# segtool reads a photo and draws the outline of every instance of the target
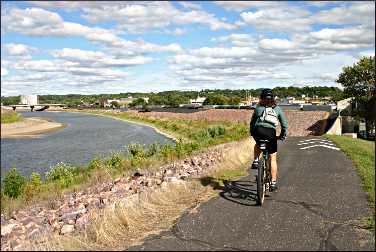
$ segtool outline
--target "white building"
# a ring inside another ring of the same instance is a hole
[[[190,104],[195,104],[202,105],[203,103],[206,99],[206,97],[199,97],[199,96],[195,99],[190,99]]]
[[[288,97],[284,99],[284,103],[291,104],[304,104],[307,102],[304,100],[295,99],[294,97]]]
[[[35,105],[39,104],[38,97],[37,95],[21,95],[20,102],[20,104],[25,105]]]

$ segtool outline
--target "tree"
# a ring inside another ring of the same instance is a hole
[[[239,97],[233,96],[234,97],[230,97],[228,101],[228,105],[239,105],[240,101],[241,101]]]
[[[3,183],[4,189],[4,194],[12,198],[16,198],[20,195],[22,194],[26,180],[25,179],[19,172],[15,167],[14,167],[6,173],[4,179]]]
[[[215,94],[213,95],[209,95],[205,100],[203,103],[203,105],[224,105],[228,104],[228,98],[226,96],[222,95],[219,95]]]
[[[113,108],[119,108],[120,106],[120,104],[116,101],[111,101],[111,104]]]
[[[366,133],[368,139],[370,131],[375,128],[375,98],[376,94],[375,87],[375,56],[371,57],[363,57],[356,63],[352,66],[348,66],[343,68],[336,82],[340,83],[344,88],[344,97],[353,97],[351,102],[355,108],[353,111],[353,116],[360,118],[364,118],[366,122]]]
[[[146,101],[142,98],[138,98],[134,100],[129,104],[130,107],[141,106],[146,105]]]

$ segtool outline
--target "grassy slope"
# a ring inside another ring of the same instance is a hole
[[[127,113],[119,113],[95,111],[84,111],[92,114],[103,115],[113,117],[127,121],[136,122],[148,125],[153,126],[173,136],[178,139],[182,139],[184,141],[200,143],[200,147],[206,147],[232,141],[237,141],[248,137],[248,125],[245,123],[217,122],[211,122],[200,120],[191,120],[169,119],[159,119],[144,117]],[[203,135],[207,129],[216,126],[221,126],[226,129],[226,133],[223,135],[213,139],[207,138]]]
[[[325,135],[325,137],[331,140],[348,155],[357,168],[357,171],[362,181],[362,185],[364,190],[368,195],[368,197],[372,211],[372,215],[370,216],[368,224],[369,228],[372,228],[373,232],[375,231],[375,142],[359,139],[353,139],[348,137],[342,136]]]

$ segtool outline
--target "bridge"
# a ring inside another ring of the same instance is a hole
[[[16,110],[18,108],[30,108],[31,112],[33,112],[35,108],[35,111],[43,111],[51,107],[66,107],[66,104],[38,104],[32,105],[22,104],[18,104],[16,105],[11,105],[1,106],[4,107],[10,107],[14,110]],[[36,108],[39,107],[41,108]]]

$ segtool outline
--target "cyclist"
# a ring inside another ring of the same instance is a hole
[[[271,89],[266,88],[262,90],[259,102],[255,109],[250,122],[250,133],[254,138],[256,142],[254,149],[254,161],[252,165],[252,169],[257,169],[259,157],[260,157],[261,151],[259,147],[259,140],[269,140],[268,147],[269,158],[271,163],[271,178],[272,176],[271,190],[274,191],[277,189],[277,138],[281,140],[285,140],[287,133],[288,124],[283,112],[280,107],[276,105],[273,93]],[[279,121],[281,124],[281,134],[277,137],[276,134],[276,127]]]

